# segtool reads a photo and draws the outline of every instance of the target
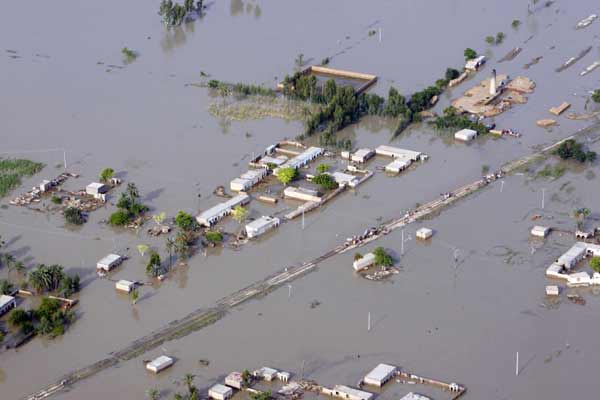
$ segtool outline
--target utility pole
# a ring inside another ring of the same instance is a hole
[[[404,229],[402,229],[401,234],[401,254],[403,257],[404,253]]]
[[[517,350],[516,355],[516,369],[515,371],[517,377],[519,374],[519,353]]]
[[[505,181],[504,183],[504,180],[501,181],[501,186],[500,193],[502,193]]]
[[[305,364],[305,360],[302,360],[301,367],[301,380],[303,379],[304,369]]]
[[[381,44],[382,40],[382,28],[379,28],[379,41]]]
[[[65,148],[64,150],[63,148],[63,154],[64,168],[66,172],[67,167],[66,152]]]
[[[545,203],[545,188],[542,188],[542,199],[541,208],[544,209]]]
[[[372,330],[371,329],[371,314],[372,313],[368,312],[368,331]]]
[[[291,284],[288,284],[288,298],[291,298],[292,286]]]
[[[302,215],[302,230],[304,230],[305,226],[305,213],[303,208]]]

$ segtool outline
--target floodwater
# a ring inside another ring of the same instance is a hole
[[[156,14],[158,3],[107,1],[98,3],[40,2],[33,11],[29,2],[11,2],[0,16],[0,152],[46,162],[45,171],[26,181],[18,193],[62,171],[63,153],[47,149],[66,148],[69,170],[83,175],[65,186],[80,189],[110,165],[128,182],[134,181],[153,210],[173,215],[180,209],[195,213],[220,201],[211,190],[244,172],[249,158],[273,142],[302,133],[302,123],[273,120],[230,122],[215,119],[206,111],[213,99],[206,90],[185,85],[200,81],[201,70],[218,80],[275,84],[294,68],[294,60],[300,52],[311,63],[330,57],[330,66],[379,75],[374,92],[384,95],[391,84],[407,95],[432,83],[450,66],[460,67],[464,48],[470,46],[491,57],[489,64],[473,78],[444,95],[435,110],[439,112],[456,96],[488,75],[492,67],[512,76],[524,74],[538,83],[528,102],[496,118],[497,125],[524,133],[521,139],[482,138],[469,145],[457,144],[424,126],[415,126],[391,143],[430,154],[430,160],[393,179],[379,173],[354,192],[345,193],[322,209],[306,215],[304,230],[299,220],[282,225],[276,232],[237,251],[226,249],[197,255],[160,286],[143,288],[137,306],[115,292],[112,282],[95,277],[94,263],[108,252],[121,250],[132,257],[111,276],[116,279],[144,279],[144,261],[134,247],[145,242],[164,252],[164,239],[151,239],[143,232],[116,231],[101,224],[115,207],[111,205],[94,213],[82,229],[66,229],[61,217],[13,207],[0,208],[0,234],[8,242],[7,250],[31,266],[37,263],[60,263],[83,278],[77,322],[57,341],[35,339],[19,350],[0,353],[0,398],[19,398],[70,371],[89,364],[170,321],[183,316],[288,265],[312,259],[352,235],[479,177],[484,164],[492,169],[592,123],[559,118],[559,125],[547,131],[534,125],[536,120],[549,117],[547,108],[570,101],[573,111],[584,112],[588,91],[598,87],[598,71],[579,78],[579,72],[598,58],[599,21],[582,30],[574,30],[576,22],[596,11],[593,1],[557,2],[548,8],[539,3],[529,16],[526,1],[344,2],[211,1],[204,19],[167,32]],[[593,350],[598,323],[594,311],[600,303],[593,291],[579,290],[589,302],[583,307],[567,302],[544,308],[545,267],[573,243],[570,237],[553,235],[543,244],[528,241],[544,188],[546,225],[573,227],[569,212],[576,206],[595,207],[597,164],[584,171],[570,171],[556,181],[532,180],[520,175],[508,177],[423,224],[437,230],[430,245],[407,241],[400,262],[403,271],[388,282],[367,282],[351,273],[352,253],[332,258],[291,287],[278,290],[263,299],[241,306],[216,324],[100,374],[55,397],[65,399],[142,398],[147,387],[176,391],[174,381],[189,371],[198,375],[197,384],[203,388],[233,370],[270,365],[299,373],[304,359],[305,375],[327,385],[354,384],[372,365],[386,361],[426,376],[462,383],[469,389],[465,398],[565,398],[574,393],[587,397],[595,393],[594,372],[600,356]],[[370,117],[339,134],[354,140],[356,147],[375,146],[392,141],[393,124]],[[178,358],[174,367],[158,376],[146,374],[141,361],[165,352]],[[360,251],[382,245],[399,255],[401,232],[395,232]],[[554,69],[589,45],[595,46],[587,56],[560,74]],[[125,67],[119,50],[126,46],[139,52],[139,58]],[[504,44],[487,47],[483,37],[505,31]],[[381,396],[395,398],[412,389],[395,385]],[[272,212],[269,205],[250,204],[252,217]],[[524,49],[513,61],[496,62],[517,45]],[[515,351],[521,352],[521,374],[515,378]],[[542,61],[525,71],[522,66],[539,55]],[[374,318],[371,332],[365,329],[369,310]],[[509,26],[514,18],[524,22],[517,31]],[[409,238],[420,225],[412,225],[404,232]],[[368,36],[368,30],[381,28],[382,35]],[[208,367],[198,365],[199,358],[212,361]],[[459,248],[458,266],[453,259],[455,248]],[[236,223],[226,222],[228,230],[237,229]],[[311,301],[319,300],[321,305],[311,310]],[[385,161],[377,158],[369,168]]]

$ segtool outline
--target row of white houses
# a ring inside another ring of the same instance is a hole
[[[570,271],[582,260],[590,256],[600,256],[600,245],[583,242],[576,242],[573,246],[562,255],[546,269],[546,277],[565,280],[570,287],[582,287],[594,285],[600,285],[600,273],[595,272],[591,275],[584,271],[573,273]]]

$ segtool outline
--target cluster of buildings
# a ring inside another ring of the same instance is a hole
[[[212,386],[208,391],[208,398],[215,400],[229,400],[233,395],[235,390],[241,390],[246,387],[249,382],[246,382],[242,373],[235,370],[225,377],[224,384],[218,383]],[[277,380],[287,384],[291,376],[290,372],[281,371],[268,367],[263,367],[252,372],[252,378],[263,380],[269,382]]]
[[[230,183],[230,190],[237,192],[244,192],[250,189],[256,185],[264,179],[268,174],[268,168],[262,168],[260,169],[252,169],[248,171],[243,174],[238,178],[233,179]]]
[[[577,242],[568,250],[562,255],[546,269],[546,277],[564,280],[569,287],[585,287],[593,285],[600,285],[600,273],[594,272],[592,276],[588,273],[584,271],[576,272],[572,272],[577,263],[590,256],[600,256],[600,245],[583,242]]]
[[[385,171],[391,173],[399,173],[405,170],[415,161],[424,161],[429,157],[425,154],[417,151],[408,150],[386,145],[381,145],[374,150],[367,148],[362,148],[353,153],[347,152],[342,152],[341,157],[356,163],[362,164],[366,162],[376,155],[387,157],[390,157],[394,160],[385,166]]]

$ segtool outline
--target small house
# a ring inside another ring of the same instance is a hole
[[[350,400],[372,400],[375,394],[368,392],[342,385],[335,385],[333,389],[322,388],[322,392],[325,394],[343,399]]]
[[[404,159],[395,159],[391,162],[385,166],[385,171],[388,172],[397,174],[403,171],[409,167],[412,163],[411,159],[406,159],[402,158]]]
[[[371,149],[367,148],[361,148],[351,155],[351,161],[358,163],[364,163],[374,156],[375,152]]]
[[[372,253],[367,253],[359,259],[355,260],[353,263],[353,267],[355,271],[359,271],[368,268],[375,263],[375,255]]]
[[[266,381],[270,381],[274,380],[277,376],[278,371],[272,368],[268,367],[261,367],[260,369],[253,372],[253,376],[263,379]]]
[[[288,383],[291,376],[290,372],[280,371],[278,372],[277,373],[277,379],[280,381],[284,383]]]
[[[119,281],[115,283],[115,286],[116,290],[122,291],[128,293],[129,293],[134,289],[136,285],[135,282],[130,281],[126,280],[119,280]]]
[[[284,197],[304,201],[314,201],[318,202],[321,201],[321,197],[319,196],[317,191],[309,189],[299,187],[295,187],[289,186],[284,191]]]
[[[97,263],[97,269],[103,271],[108,272],[117,266],[122,263],[123,259],[124,258],[119,255],[115,254],[109,254],[103,258],[99,261]]]
[[[591,284],[591,279],[590,275],[586,272],[582,271],[582,272],[573,273],[568,275],[567,285],[570,287],[583,287],[590,286]]]
[[[41,192],[45,192],[48,190],[52,188],[52,182],[48,180],[44,180],[40,183],[39,188],[39,189]]]
[[[407,395],[403,396],[400,400],[431,400],[430,398],[413,392],[409,392]]]
[[[95,197],[100,197],[101,194],[105,194],[108,192],[109,188],[108,186],[102,183],[94,182],[86,186],[86,193]]]
[[[146,364],[146,369],[152,372],[157,373],[158,373],[171,366],[174,362],[173,358],[163,355],[151,361]]]
[[[547,285],[545,291],[546,289],[546,295],[549,296],[558,296],[559,294],[559,287],[556,285]]]
[[[479,56],[475,58],[467,60],[466,64],[465,65],[465,69],[469,71],[476,71],[484,65],[486,61],[486,57],[484,56]]]
[[[209,389],[208,393],[208,397],[215,400],[227,400],[232,397],[233,393],[233,389],[229,387],[221,384],[216,384]]]
[[[381,387],[391,379],[393,378],[397,371],[397,367],[391,365],[385,364],[380,364],[372,370],[364,377],[363,382],[366,384]]]
[[[462,129],[454,134],[454,139],[466,142],[474,140],[478,134],[477,131],[469,129]]]
[[[531,235],[537,237],[539,237],[543,238],[547,237],[550,232],[550,228],[548,227],[538,226],[534,226],[531,231]]]
[[[280,224],[280,219],[275,217],[264,216],[246,225],[245,230],[248,238],[253,238],[259,236],[276,227]]]
[[[242,373],[235,371],[227,375],[225,379],[225,385],[237,389],[242,389],[244,382],[242,375]]]
[[[6,313],[12,309],[16,307],[16,301],[15,297],[7,295],[0,295],[0,316]]]
[[[433,230],[425,227],[422,227],[416,231],[416,238],[419,239],[426,240],[432,237],[433,235]]]
[[[343,187],[348,186],[352,188],[355,188],[360,182],[359,178],[353,175],[344,173],[342,172],[337,171],[330,174],[332,177],[340,187]]]

